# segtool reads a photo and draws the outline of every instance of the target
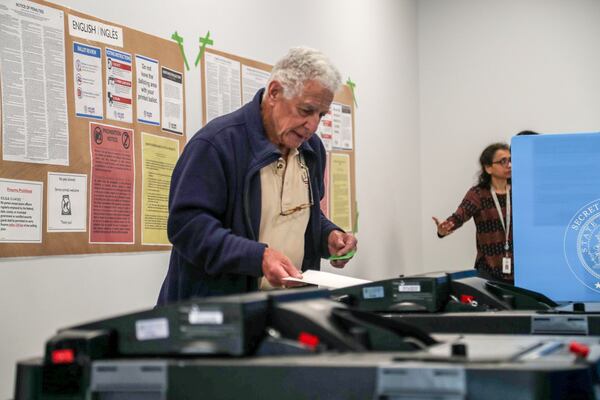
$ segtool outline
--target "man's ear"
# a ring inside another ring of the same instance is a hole
[[[267,98],[271,101],[275,101],[282,96],[283,96],[283,92],[284,88],[283,87],[278,81],[274,80],[269,83],[269,84],[266,90],[267,90]]]

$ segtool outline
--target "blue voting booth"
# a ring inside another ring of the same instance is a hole
[[[600,133],[579,133],[526,136],[515,136],[511,142],[512,162],[514,264],[515,268],[515,285],[542,293],[556,301],[574,301],[589,302],[600,301]]]

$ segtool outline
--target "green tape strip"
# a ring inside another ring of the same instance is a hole
[[[171,39],[177,42],[185,64],[186,70],[189,71],[189,66],[185,53],[183,46],[183,37],[179,36],[176,30],[171,36]]]
[[[335,261],[336,260],[344,260],[349,259],[355,255],[356,251],[356,249],[354,249],[349,252],[343,255],[333,255],[329,257],[329,260]]]
[[[201,42],[200,51],[195,61],[195,65],[196,67],[203,56],[205,49],[206,45],[213,45],[214,41],[210,38],[210,31],[208,31],[206,36],[204,37],[200,37],[199,40],[200,44]]]
[[[355,90],[356,84],[352,81],[350,77],[347,78],[346,84],[350,87],[352,94],[353,100],[356,107],[358,108],[358,106],[355,94]]]
[[[355,216],[353,233],[355,233],[355,235],[358,231],[358,226],[359,214],[357,201],[355,201]]]

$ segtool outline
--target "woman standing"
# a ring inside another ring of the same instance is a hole
[[[454,232],[473,216],[476,227],[476,236],[477,254],[475,265],[479,276],[484,278],[514,283],[511,209],[510,183],[511,173],[511,155],[509,146],[505,143],[495,143],[486,147],[481,154],[479,161],[481,166],[481,170],[477,185],[469,189],[456,211],[447,219],[441,222],[436,217],[432,217],[436,224],[438,237],[442,238]]]

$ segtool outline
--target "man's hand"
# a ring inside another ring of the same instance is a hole
[[[353,234],[343,232],[336,230],[330,232],[328,239],[328,250],[331,255],[336,255],[340,256],[346,254],[351,251],[356,249],[357,244],[357,240]],[[343,268],[346,264],[351,258],[347,259],[341,260],[331,260],[330,263],[333,266],[337,268]]]
[[[437,232],[439,236],[446,236],[451,233],[453,232],[454,227],[454,223],[451,221],[445,220],[441,222],[440,222],[438,218],[434,217],[432,217],[432,218],[435,223],[437,227]]]
[[[283,287],[281,286],[290,287],[300,286],[304,284],[299,282],[285,281],[282,279],[287,277],[302,278],[300,271],[296,268],[288,257],[274,249],[268,247],[264,250],[262,265],[262,271],[264,276],[273,287]]]

